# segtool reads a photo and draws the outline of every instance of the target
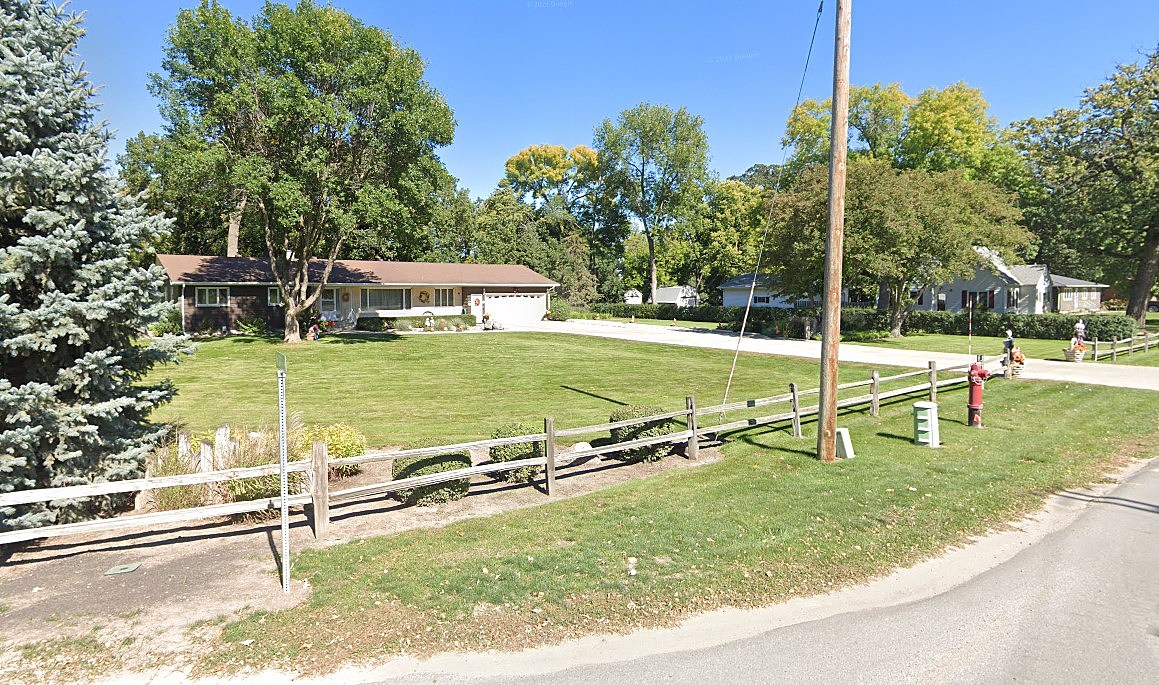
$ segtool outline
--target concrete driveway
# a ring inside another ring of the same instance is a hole
[[[732,351],[736,349],[738,337],[734,332],[607,321],[572,320],[564,322],[545,321],[511,330],[521,330],[576,334],[653,343],[717,349]],[[1068,381],[1088,384],[1159,391],[1159,367],[1121,366],[1108,363],[1072,363],[1029,359],[1021,375],[1026,379]],[[973,359],[972,355],[888,349],[865,345],[846,344],[839,346],[839,361],[925,369],[930,361],[935,361],[940,369],[970,363]],[[811,340],[785,340],[746,335],[740,346],[742,352],[820,359],[822,343]],[[991,348],[997,348],[999,340],[994,339]]]

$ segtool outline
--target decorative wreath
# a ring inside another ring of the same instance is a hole
[[[418,293],[418,298],[420,303],[425,304],[429,303],[430,299],[430,292],[423,290]]]
[[[475,298],[474,301],[474,305],[476,306],[480,305],[480,298]]]
[[[348,302],[350,299],[350,293],[346,292],[344,292],[343,294],[342,292],[341,300],[344,302]]]

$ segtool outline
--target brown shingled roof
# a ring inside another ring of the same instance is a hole
[[[475,264],[469,263],[435,263],[347,260],[337,260],[327,283],[338,285],[347,284],[372,285],[431,285],[531,286],[550,287],[559,284],[522,265]],[[172,283],[273,283],[274,279],[267,259],[236,257],[160,254],[157,258]],[[312,260],[310,266],[311,280],[320,281],[324,266],[324,260]]]

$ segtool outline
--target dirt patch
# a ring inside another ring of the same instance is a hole
[[[210,649],[223,624],[256,611],[278,611],[295,605],[308,597],[311,589],[301,580],[293,580],[288,595],[280,588],[280,527],[278,519],[242,525],[223,519],[146,528],[132,532],[51,539],[4,552],[0,566],[0,680],[19,682],[71,681],[68,675],[36,656],[66,643],[89,648],[95,643],[120,654],[125,668],[181,671],[188,655]],[[628,464],[614,460],[589,459],[558,469],[554,495],[549,500],[541,481],[531,486],[515,485],[485,477],[474,479],[467,498],[436,507],[408,507],[381,496],[333,505],[328,537],[316,541],[302,507],[291,509],[291,553],[409,529],[442,526],[455,521],[543,504],[671,470],[711,463],[721,458],[717,447],[701,448],[698,462],[673,455],[659,462]],[[360,475],[331,482],[331,491],[390,480],[391,462],[367,463]],[[108,571],[137,564],[134,570],[118,574]]]

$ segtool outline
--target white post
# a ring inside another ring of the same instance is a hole
[[[281,491],[281,522],[282,544],[281,550],[282,584],[284,593],[290,593],[290,560],[289,537],[288,504],[287,443],[286,399],[285,395],[286,379],[286,360],[284,355],[279,355],[278,368],[279,444],[280,481]]]

